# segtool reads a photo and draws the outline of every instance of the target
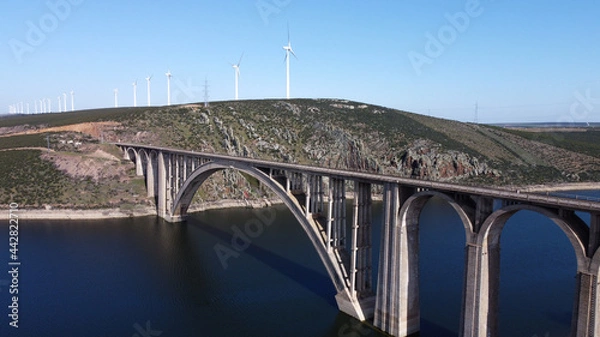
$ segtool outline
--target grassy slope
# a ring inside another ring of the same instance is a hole
[[[248,148],[252,156],[276,160],[291,160],[302,163],[315,163],[315,159],[308,155],[305,147],[310,146],[326,148],[338,139],[359,142],[364,152],[382,162],[393,156],[399,156],[409,145],[418,140],[427,139],[431,143],[440,144],[443,149],[460,151],[488,162],[491,167],[501,169],[504,173],[501,181],[494,183],[509,184],[540,183],[564,180],[564,167],[558,167],[537,149],[543,145],[547,151],[577,151],[588,155],[592,168],[595,158],[600,158],[600,131],[561,133],[529,133],[439,119],[372,105],[360,109],[361,103],[332,100],[258,100],[248,101],[212,103],[210,109],[175,106],[168,108],[163,107],[92,110],[71,113],[5,117],[0,119],[0,127],[24,125],[37,126],[60,126],[84,122],[111,121],[121,122],[125,128],[113,132],[111,140],[135,141],[180,148],[227,153],[223,138],[225,133],[232,136],[231,142]],[[39,157],[39,151],[11,151],[0,153],[0,167],[4,174],[10,174],[11,179],[5,180],[0,188],[4,199],[0,203],[10,202],[24,186],[33,186],[26,194],[34,196],[26,201],[32,204],[85,202],[90,204],[107,202],[106,194],[118,187],[101,187],[91,182],[79,181],[65,176]],[[19,147],[46,147],[46,133],[5,138],[0,138],[0,149]],[[283,146],[285,151],[270,149],[257,149],[261,140]],[[598,180],[600,173],[589,170],[581,176],[589,180]],[[35,181],[46,181],[49,186],[43,190],[36,190]],[[471,179],[472,183],[491,183],[479,177]],[[26,166],[32,168],[18,173],[18,168]],[[353,105],[354,109],[334,105]]]

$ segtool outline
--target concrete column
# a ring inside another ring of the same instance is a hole
[[[476,337],[494,337],[498,336],[499,287],[500,281],[500,249],[499,242],[491,242],[484,244],[481,248],[475,245],[467,247],[467,264],[465,269],[466,277],[471,279],[465,279],[465,288],[462,324],[463,336]]]
[[[164,155],[167,174],[166,197],[166,208],[167,216],[172,215],[170,214],[172,207],[173,195],[174,187],[173,189],[174,181],[174,174],[173,176],[174,168],[174,154],[167,153]]]
[[[595,253],[600,246],[600,213],[591,212],[590,217],[590,232],[588,250],[588,256],[594,256]]]
[[[463,310],[461,319],[460,336],[467,337],[494,337],[498,336],[498,310],[500,271],[500,248],[498,243],[488,246],[481,247],[469,241],[466,248],[466,255],[465,276],[463,292]]]
[[[143,170],[142,155],[138,152],[137,151],[135,159],[136,169],[136,175],[139,176],[143,176],[144,174]]]
[[[189,157],[185,156],[184,159],[183,163],[183,167],[182,184],[187,180],[188,174],[188,165]]]
[[[154,168],[156,164],[157,158],[152,159],[151,153],[149,153],[148,162],[147,160],[146,177],[147,197],[149,198],[153,198],[156,196],[156,192],[155,188],[156,184],[156,175],[155,168]]]
[[[354,195],[358,200],[357,202],[358,208],[355,208],[357,215],[356,240],[353,245],[356,249],[356,286],[355,288],[358,293],[359,298],[361,298],[372,295],[372,228],[371,224],[372,220],[372,208],[371,185],[366,183],[359,183],[357,187],[358,193]]]
[[[597,302],[596,301],[598,296],[597,291],[598,280],[597,276],[587,273],[578,272],[577,279],[577,285],[574,304],[573,313],[572,329],[571,336],[578,337],[593,337],[597,336],[600,329],[599,324],[595,319]]]
[[[329,178],[328,185],[329,185],[328,202],[328,206],[327,233],[327,251],[329,252],[331,251],[332,237],[332,233],[333,211],[333,178]]]
[[[309,217],[311,213],[311,189],[312,181],[315,177],[313,175],[307,174],[306,177],[306,182],[305,203],[305,213],[306,217]]]
[[[398,212],[400,205],[400,200],[406,199],[411,192],[407,189],[402,191],[402,196],[398,184],[386,183],[384,187],[384,220],[380,255],[377,293],[374,322],[375,326],[393,336],[407,336],[420,331],[420,323],[418,259],[418,219],[406,219],[406,223],[399,223]]]
[[[332,228],[331,230],[332,234],[331,238],[333,248],[344,251],[346,242],[346,224],[345,185],[345,180],[342,179],[330,178],[330,184],[332,191],[332,204],[329,204],[333,207]]]
[[[354,192],[353,209],[352,229],[351,238],[351,248],[350,271],[350,290],[352,299],[357,299],[357,291],[356,287],[357,279],[356,275],[357,273],[358,235],[359,221],[359,200],[360,196],[359,187],[359,183],[355,182]]]
[[[181,156],[177,155],[172,155],[173,160],[175,168],[174,169],[174,175],[173,180],[172,191],[171,195],[174,196],[177,194],[181,181]]]
[[[168,191],[167,189],[168,185],[167,178],[168,180],[167,164],[165,159],[165,155],[161,150],[157,156],[158,165],[157,180],[158,178],[157,205],[157,215],[162,218],[167,218],[168,211],[167,210],[167,195]]]
[[[495,319],[489,316],[490,305],[497,305],[498,296],[499,268],[499,255],[493,255],[498,257],[497,266],[493,271],[495,282],[491,288],[494,289],[495,297],[490,297],[489,292],[490,291],[490,257],[487,250],[484,252],[482,247],[477,244],[476,234],[478,233],[482,225],[489,215],[493,213],[493,198],[477,197],[476,206],[473,222],[472,222],[475,235],[468,238],[465,249],[465,265],[463,285],[463,291],[462,308],[460,328],[459,336],[470,337],[477,337],[475,336],[487,337],[489,318]],[[492,251],[499,252],[499,247],[496,246]],[[480,322],[485,324],[480,327]]]
[[[476,206],[475,218],[473,224],[474,228],[473,229],[474,233],[478,233],[483,223],[487,218],[488,216],[492,214],[494,201],[493,198],[487,198],[479,196],[477,199]]]

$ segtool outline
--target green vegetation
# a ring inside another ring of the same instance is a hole
[[[130,142],[304,164],[405,176],[428,170],[425,178],[453,179],[459,183],[482,185],[517,185],[600,180],[600,130],[590,129],[583,132],[531,132],[434,118],[388,108],[343,100],[325,99],[297,99],[293,100],[260,100],[213,102],[208,109],[199,104],[167,107],[105,109],[69,113],[0,117],[0,127],[16,127],[14,131],[101,121],[117,121],[121,126],[99,127],[104,142]],[[37,208],[46,203],[84,207],[98,207],[110,205],[133,205],[141,201],[146,203],[144,180],[135,176],[135,170],[130,163],[126,181],[107,179],[97,183],[88,178],[77,178],[57,170],[51,162],[40,157],[40,151],[0,151],[0,167],[7,178],[0,186],[0,204],[20,198]],[[70,132],[54,132],[0,138],[0,149],[32,147],[46,148],[46,136],[50,137],[51,148],[58,154],[75,158],[100,150],[122,159],[117,148],[85,134]],[[196,199],[217,199],[225,197],[239,197],[242,190],[257,196],[262,194],[257,180],[245,175],[230,172],[212,177],[198,192]],[[83,149],[67,145],[64,141],[76,139],[84,144]],[[423,166],[414,171],[414,164]]]
[[[506,131],[531,140],[541,142],[553,146],[559,147],[568,150],[583,153],[595,157],[600,158],[600,130],[592,129],[587,129],[582,131],[556,132],[558,131],[548,132],[531,132],[520,130],[506,130]]]
[[[42,133],[40,134],[35,134],[23,135],[8,137],[0,137],[0,149],[7,149],[29,147],[47,147],[46,137],[50,134]]]
[[[72,208],[109,206],[120,203],[120,197],[144,193],[145,189],[143,179],[133,179],[131,183],[122,184],[118,181],[105,181],[97,183],[88,178],[81,179],[71,177],[56,168],[52,162],[41,158],[39,150],[15,150],[13,151],[0,151],[0,174],[3,178],[0,182],[0,204],[8,204],[14,201],[25,208],[39,208],[46,204]],[[129,172],[133,178],[134,172]]]
[[[54,127],[88,122],[107,121],[116,121],[127,120],[133,115],[147,108],[115,108],[113,109],[100,109],[86,110],[71,112],[27,115],[11,115],[0,117],[0,127],[11,127],[24,125]]]

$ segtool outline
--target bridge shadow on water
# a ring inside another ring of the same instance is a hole
[[[281,256],[269,250],[252,243],[250,243],[249,247],[240,253],[251,256],[296,282],[306,289],[325,300],[330,305],[336,307],[335,296],[336,292],[332,282],[329,277],[289,259]],[[216,228],[212,226],[203,224],[202,220],[196,219],[187,222],[187,226],[193,226],[214,236],[220,240],[231,249],[230,245],[233,235],[232,233]],[[312,245],[307,236],[305,244]]]

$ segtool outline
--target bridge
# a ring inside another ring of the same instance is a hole
[[[276,194],[290,210],[306,233],[324,265],[337,291],[335,298],[339,310],[362,321],[367,320],[386,333],[400,337],[417,333],[420,329],[418,228],[420,212],[431,197],[438,197],[450,204],[460,217],[465,231],[466,243],[460,337],[498,337],[498,300],[500,272],[500,235],[507,220],[518,211],[527,210],[539,213],[551,219],[564,233],[569,240],[576,255],[577,265],[575,297],[573,301],[572,336],[583,337],[600,336],[600,293],[598,289],[600,264],[600,202],[496,189],[474,187],[391,176],[189,151],[135,144],[117,143],[126,158],[135,162],[137,175],[145,177],[148,196],[155,198],[158,216],[170,222],[184,221],[193,196],[201,185],[214,173],[227,169],[237,170],[253,177]],[[373,224],[371,217],[372,200],[375,189],[383,193],[384,223]],[[375,224],[382,232],[377,275],[372,275],[372,231]],[[352,218],[346,219],[346,193],[353,193]],[[577,215],[576,211],[591,214],[589,226]]]

